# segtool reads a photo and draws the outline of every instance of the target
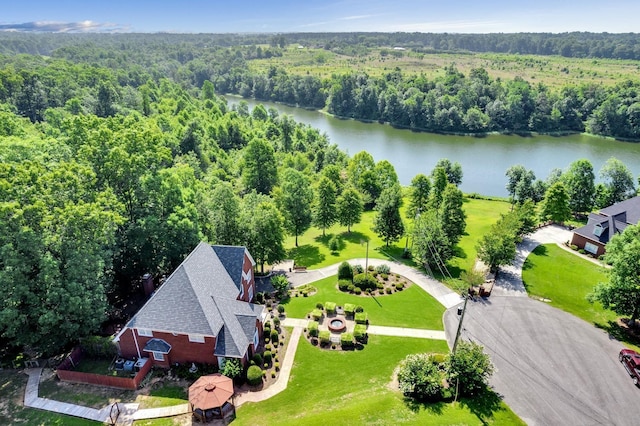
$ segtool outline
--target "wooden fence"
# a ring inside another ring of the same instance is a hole
[[[150,370],[153,364],[150,358],[132,378],[124,377],[111,376],[81,372],[70,370],[76,365],[81,362],[84,355],[80,348],[75,348],[69,356],[57,368],[56,372],[59,379],[66,382],[82,383],[131,390],[136,390],[144,378]]]

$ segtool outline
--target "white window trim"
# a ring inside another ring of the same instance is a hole
[[[200,335],[195,335],[189,334],[188,336],[189,342],[200,343],[205,343],[205,337]]]
[[[137,332],[139,336],[144,337],[153,337],[153,331],[149,329],[137,329]]]
[[[244,285],[245,284],[241,283],[240,295],[240,299],[243,299],[244,297]]]
[[[253,291],[253,287],[251,286],[249,286],[249,296],[248,301],[250,302],[252,301],[254,296]]]
[[[259,342],[259,337],[258,328],[256,327],[254,334],[253,340],[254,346],[254,350],[258,348]]]
[[[584,250],[595,255],[596,253],[597,255],[598,247],[598,246],[592,243],[588,242],[586,242],[585,245]]]
[[[152,351],[153,359],[157,361],[163,361],[165,360],[164,355],[163,353],[159,352]]]

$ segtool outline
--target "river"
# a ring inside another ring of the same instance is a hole
[[[308,124],[326,134],[331,142],[336,144],[351,156],[365,149],[378,161],[385,159],[393,164],[402,185],[409,185],[413,177],[420,173],[428,175],[438,160],[444,158],[461,163],[464,178],[460,187],[464,193],[476,193],[492,196],[507,196],[505,171],[512,165],[520,164],[533,171],[538,179],[545,179],[553,168],[566,169],[570,163],[584,157],[592,162],[597,180],[600,169],[609,157],[615,157],[624,162],[636,178],[640,173],[640,143],[620,142],[586,135],[554,136],[545,135],[527,136],[490,135],[483,137],[444,135],[400,129],[382,124],[339,119],[320,112],[271,103],[246,99],[250,109],[261,102],[266,108],[273,107],[281,114],[291,115],[296,121]],[[241,98],[227,97],[230,105],[239,103]]]

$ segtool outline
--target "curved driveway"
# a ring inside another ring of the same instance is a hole
[[[546,304],[526,297],[521,278],[521,266],[529,252],[539,243],[567,241],[566,231],[558,227],[548,227],[536,232],[521,245],[514,267],[498,281],[490,298],[468,303],[461,338],[482,344],[497,368],[490,382],[507,404],[529,425],[640,425],[640,393],[616,358],[622,345],[607,334],[593,325]],[[455,307],[445,312],[444,321],[448,339],[451,345],[459,320]]]

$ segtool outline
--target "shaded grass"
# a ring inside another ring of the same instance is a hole
[[[145,395],[140,395],[136,398],[136,402],[140,403],[140,408],[155,408],[171,406],[183,404],[188,402],[188,394],[186,389],[181,386],[164,385],[160,388],[151,390],[149,397]]]
[[[606,309],[598,302],[591,304],[585,298],[593,289],[596,284],[608,280],[606,272],[603,268],[566,251],[554,244],[546,244],[537,247],[529,256],[524,263],[522,276],[525,287],[530,296],[545,299],[550,299],[549,304],[594,324],[605,325],[617,317],[615,313]]]
[[[361,351],[333,351],[319,350],[303,338],[299,344],[289,385],[285,391],[266,401],[259,403],[248,403],[239,408],[235,425],[278,425],[373,424],[524,424],[502,403],[490,405],[491,417],[485,416],[486,410],[474,410],[483,413],[481,418],[473,410],[461,403],[416,404],[404,399],[401,393],[390,386],[393,372],[399,362],[408,354],[426,352],[446,353],[448,349],[445,341],[379,336],[370,336],[366,349]]]
[[[61,382],[54,378],[41,380],[39,388],[39,396],[42,397],[98,409],[115,402],[130,401],[134,399],[134,391],[85,384]]]
[[[22,371],[14,370],[0,371],[0,424],[5,425],[23,424],[28,425],[62,425],[79,426],[100,425],[101,423],[41,410],[23,407],[22,403],[28,378]]]
[[[328,301],[332,301],[342,306],[346,303],[351,303],[362,306],[367,313],[370,323],[376,325],[417,328],[439,330],[443,330],[442,318],[445,308],[434,298],[428,294],[415,284],[399,292],[382,296],[358,296],[342,292],[337,287],[337,276],[332,276],[312,283],[317,290],[315,295],[308,297],[293,297],[285,302],[287,316],[295,318],[305,318],[308,313],[315,308],[316,303],[324,303]]]

